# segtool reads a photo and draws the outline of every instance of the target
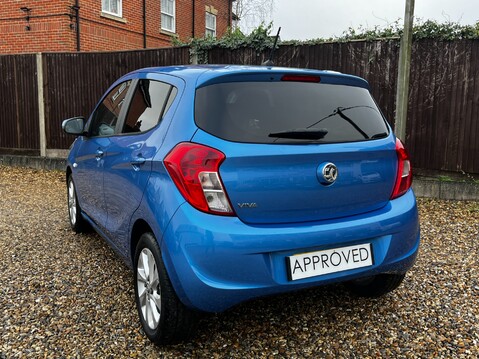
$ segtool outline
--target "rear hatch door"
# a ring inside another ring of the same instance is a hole
[[[199,88],[196,93],[195,120],[200,129],[193,138],[194,142],[202,143],[222,151],[227,156],[220,168],[220,173],[226,192],[237,215],[244,222],[253,224],[290,223],[333,219],[361,214],[383,207],[388,203],[396,177],[397,156],[395,150],[395,139],[366,87],[343,84],[339,75],[328,82],[323,80],[318,82],[312,77],[304,81],[295,77],[290,80],[266,81],[241,81],[217,83]]]

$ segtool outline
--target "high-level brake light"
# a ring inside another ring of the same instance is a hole
[[[318,83],[320,82],[320,78],[319,76],[309,75],[283,75],[281,79],[281,81],[285,81],[302,82],[307,82]]]

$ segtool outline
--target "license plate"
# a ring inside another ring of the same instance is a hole
[[[296,280],[338,272],[365,267],[373,265],[371,243],[364,244],[325,250],[300,254],[287,257],[289,280]]]

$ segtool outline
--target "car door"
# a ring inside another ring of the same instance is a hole
[[[165,82],[143,78],[137,81],[123,122],[120,134],[111,138],[108,153],[104,161],[104,191],[108,215],[106,229],[107,233],[118,249],[122,251],[127,249],[128,243],[127,239],[130,219],[140,203],[151,172],[152,160],[161,144],[161,137],[155,132],[172,103],[178,90],[173,86]]]
[[[111,142],[111,137],[115,135],[120,117],[122,113],[124,102],[131,84],[131,79],[117,85],[107,93],[98,105],[92,114],[86,126],[87,135],[80,138],[80,144],[76,153],[74,168],[74,180],[76,185],[78,198],[83,211],[99,226],[103,228],[106,223],[107,215],[103,186],[104,188],[104,166]]]

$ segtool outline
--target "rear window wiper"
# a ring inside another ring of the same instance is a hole
[[[297,139],[316,140],[323,139],[327,134],[329,130],[322,128],[323,129],[313,128],[299,128],[297,129],[293,129],[269,134],[268,137],[281,138]]]

